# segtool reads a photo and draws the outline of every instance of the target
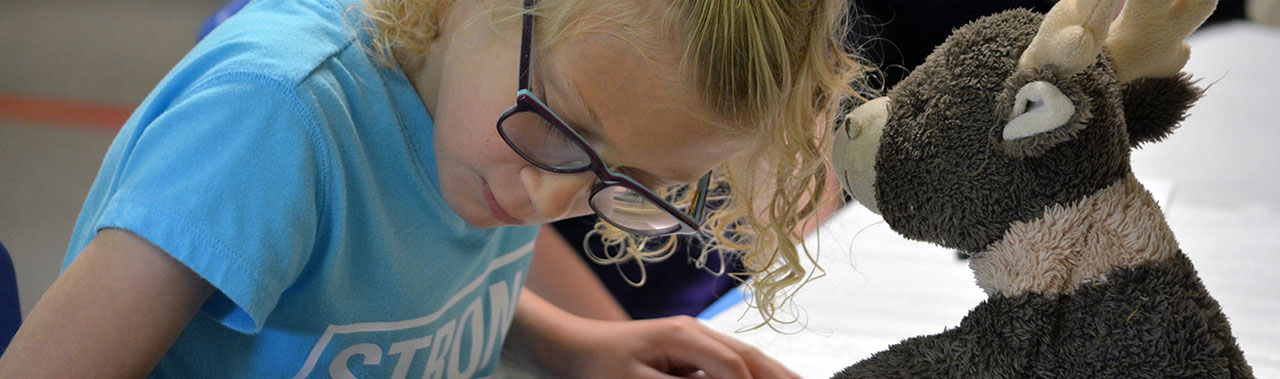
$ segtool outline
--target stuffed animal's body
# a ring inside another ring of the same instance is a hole
[[[860,203],[881,214],[893,229],[907,237],[958,249],[972,256],[970,264],[980,285],[990,296],[955,327],[936,335],[911,338],[837,373],[838,378],[952,377],[963,378],[1063,377],[1080,378],[1145,377],[1253,377],[1224,316],[1181,251],[1156,202],[1130,172],[1129,151],[1140,143],[1157,141],[1170,133],[1201,93],[1181,70],[1189,54],[1183,40],[1214,9],[1214,0],[1130,0],[1113,23],[1116,1],[1062,0],[1046,16],[1018,9],[981,19],[959,29],[889,95],[858,107],[838,129],[833,159],[844,186]]]

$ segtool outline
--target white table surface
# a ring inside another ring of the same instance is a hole
[[[1147,145],[1133,154],[1135,175],[1156,195],[1184,252],[1192,259],[1211,294],[1216,297],[1231,322],[1236,338],[1258,378],[1280,378],[1280,293],[1280,168],[1280,45],[1280,30],[1247,23],[1232,23],[1205,28],[1189,39],[1193,55],[1185,70],[1212,86],[1180,129],[1164,142]],[[759,347],[807,378],[824,378],[907,337],[935,333],[957,325],[963,316],[986,297],[974,283],[972,272],[951,250],[902,239],[862,206],[846,207],[805,243],[818,250],[826,276],[810,283],[796,295],[794,312],[805,325],[782,325],[785,335],[766,328],[735,332],[758,323],[758,315],[741,303],[705,321],[713,327]]]

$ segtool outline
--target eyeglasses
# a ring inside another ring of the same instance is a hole
[[[591,192],[589,204],[598,216],[623,231],[639,236],[655,236],[671,234],[688,234],[696,232],[704,218],[705,200],[711,174],[707,173],[698,182],[689,214],[673,205],[630,177],[608,169],[596,150],[590,146],[582,136],[571,128],[540,99],[529,90],[529,70],[533,25],[533,16],[527,12],[523,15],[522,42],[520,59],[519,86],[515,105],[505,111],[497,121],[498,131],[507,144],[524,159],[540,169],[557,173],[593,172],[599,179]],[[536,0],[524,0],[526,11]]]

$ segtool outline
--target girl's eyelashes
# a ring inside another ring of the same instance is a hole
[[[618,166],[611,169],[615,171],[621,173],[635,180],[651,190],[659,190],[665,187],[677,184],[667,180],[663,180],[645,171],[631,167],[625,166]]]
[[[568,126],[580,135],[595,147],[604,142],[592,128],[599,126],[582,123],[578,121],[591,120],[590,118],[573,118],[577,116],[584,116],[583,109],[572,109],[566,108],[581,106],[583,99],[572,100],[567,97],[573,94],[565,91],[565,82],[556,82],[560,85],[554,85],[550,82],[557,79],[548,76],[540,76],[536,82],[532,84],[530,90],[544,102]]]
[[[570,119],[572,109],[563,108],[570,102],[562,96],[568,96],[559,89],[565,87],[554,87],[546,82],[553,79],[547,76],[537,75],[531,86],[530,90],[537,96],[570,128],[580,135],[590,145],[600,153],[600,149],[606,145],[605,141],[595,131],[592,127],[596,125],[587,125],[576,122],[576,119]],[[683,184],[676,181],[662,179],[643,170],[627,166],[615,166],[610,165],[609,169],[613,171],[630,177],[651,190],[658,190],[670,186]],[[556,97],[552,99],[552,92]]]
[[[594,146],[598,141],[595,137],[594,133],[568,118],[568,114],[563,107],[566,102],[553,102],[546,90],[548,86],[539,82],[536,86],[531,84],[530,90],[548,106],[555,115],[565,122],[566,125],[576,132]]]

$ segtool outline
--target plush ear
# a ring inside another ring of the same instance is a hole
[[[1023,157],[1039,155],[1056,145],[1074,138],[1085,125],[1089,101],[1074,84],[1054,74],[1050,68],[1019,72],[1006,81],[1005,90],[997,99],[998,105],[996,109],[998,119],[1002,121],[993,131],[993,138],[1004,152],[1010,155]]]
[[[1186,73],[1171,77],[1138,79],[1125,84],[1122,89],[1124,112],[1129,138],[1130,147],[1137,147],[1140,143],[1155,142],[1165,139],[1185,118],[1186,113],[1193,103],[1203,95],[1203,90],[1196,86]]]
[[[1075,106],[1057,87],[1047,81],[1035,81],[1022,86],[1016,93],[1009,119],[1002,132],[1002,140],[1012,140],[1021,139],[1057,129],[1067,124],[1071,117],[1075,112]]]
[[[1040,155],[1056,145],[1074,138],[1083,127],[1089,100],[1067,79],[1096,63],[1110,26],[1111,17],[1119,4],[1117,0],[1061,0],[1047,14],[1029,45],[1019,57],[1017,72],[1006,80],[1004,92],[997,98],[997,120],[1001,120],[993,137],[1004,152],[1013,156],[1023,157]]]

